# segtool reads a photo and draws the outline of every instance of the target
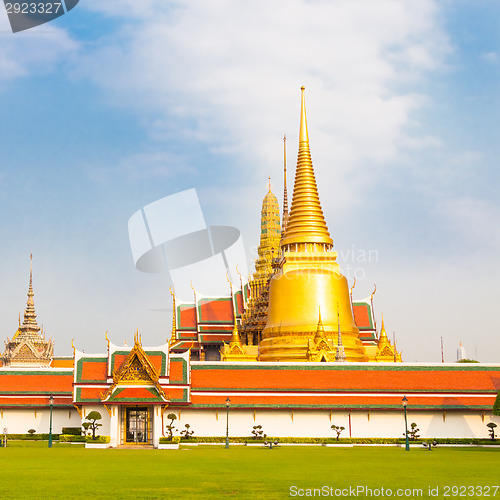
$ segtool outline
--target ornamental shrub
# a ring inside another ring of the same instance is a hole
[[[344,426],[331,425],[331,429],[335,432],[337,433],[337,438],[336,436],[337,441],[339,440],[341,432],[346,429],[345,428]]]
[[[66,435],[70,435],[81,436],[82,432],[82,429],[79,427],[63,427],[62,430],[61,434]]]
[[[490,437],[493,442],[496,438],[495,429],[497,426],[497,424],[493,422],[491,422],[487,424],[487,426],[489,429]]]
[[[172,442],[173,436],[173,431],[177,429],[173,426],[173,422],[177,419],[177,416],[175,414],[171,413],[167,415],[167,417],[170,421],[170,422],[167,426],[166,424],[166,428],[169,433],[169,438]]]
[[[418,433],[420,429],[418,428],[416,423],[414,422],[412,423],[411,424],[411,430],[409,430],[409,436],[410,440],[414,441],[419,438],[420,438],[420,435]]]
[[[86,443],[109,443],[110,441],[110,436],[97,436],[94,438],[88,436],[84,439],[86,439]]]
[[[97,421],[102,419],[102,418],[101,414],[97,411],[92,411],[87,415],[86,419],[88,422],[88,429],[92,429],[92,439],[95,440],[96,436],[95,434],[98,427],[102,426],[102,424],[97,422]]]
[[[195,432],[190,430],[190,424],[185,424],[185,430],[180,431],[180,433],[182,437],[183,440],[191,440],[194,433]]]
[[[86,439],[85,436],[70,434],[61,434],[59,437],[59,442],[85,442]]]
[[[251,431],[254,436],[254,439],[257,440],[262,439],[266,439],[267,436],[268,435],[263,432],[262,427],[261,425],[255,425],[257,426],[253,426],[253,430]]]

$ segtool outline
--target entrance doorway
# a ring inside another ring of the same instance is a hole
[[[137,406],[128,406],[122,408],[122,444],[131,444],[143,445],[152,444],[152,413],[150,408]]]

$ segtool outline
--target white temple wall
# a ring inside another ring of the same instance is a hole
[[[9,434],[26,434],[31,429],[35,429],[37,434],[45,433],[49,433],[50,421],[50,408],[34,409],[8,409],[3,409],[0,415],[0,433],[3,433],[3,429],[7,428]],[[55,434],[60,434],[63,427],[81,427],[81,419],[76,409],[69,409],[53,408],[53,415],[52,432]]]
[[[404,411],[377,411],[357,410],[352,412],[341,410],[271,410],[242,410],[229,408],[229,436],[251,436],[253,426],[262,424],[262,430],[270,437],[336,437],[331,428],[333,424],[346,427],[340,437],[381,437],[402,438],[404,431]],[[409,429],[412,422],[417,423],[421,438],[489,438],[487,423],[494,422],[500,427],[500,417],[487,412],[425,411],[409,411],[407,415]],[[226,410],[198,409],[180,409],[168,408],[162,416],[160,407],[153,407],[153,442],[156,447],[161,436],[167,435],[165,428],[168,422],[167,414],[174,413],[177,417],[175,435],[179,435],[187,423],[196,436],[226,436]],[[97,435],[110,435],[112,447],[120,443],[120,408],[116,406],[111,418],[103,405],[83,406],[82,419],[75,409],[53,409],[53,434],[60,434],[63,427],[79,427],[89,413],[94,410],[98,411],[102,417]],[[39,409],[4,409],[0,415],[0,434],[6,427],[9,434],[25,434],[30,429],[35,429],[36,433],[49,433],[50,409]]]
[[[253,426],[262,424],[262,430],[270,437],[336,437],[336,433],[330,427],[334,424],[345,428],[340,437],[377,437],[404,438],[404,411],[377,411],[357,410],[352,412],[340,410],[275,410],[249,410],[229,409],[229,436],[251,436]],[[494,416],[489,412],[478,412],[408,411],[407,417],[409,430],[412,422],[417,423],[421,438],[489,438],[487,424],[492,421],[500,427],[500,417]],[[226,436],[226,410],[169,409],[164,415],[163,429],[168,424],[167,413],[175,413],[178,418],[174,423],[176,429],[175,435],[185,428],[187,422],[195,436]]]

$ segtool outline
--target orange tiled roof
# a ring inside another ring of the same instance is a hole
[[[199,302],[199,318],[200,322],[206,322],[232,323],[234,322],[233,309],[231,298],[209,299],[201,299]]]

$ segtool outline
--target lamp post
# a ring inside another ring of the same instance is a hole
[[[51,448],[52,446],[52,415],[53,409],[54,399],[52,395],[51,394],[49,398],[50,410],[50,417],[49,432],[49,436],[48,447]]]
[[[407,404],[408,400],[405,395],[402,400],[403,407],[404,409],[405,429],[405,449],[406,451],[410,451],[409,442],[408,432],[407,421]]]
[[[229,425],[228,427],[229,421],[229,413],[230,401],[229,396],[226,400],[226,411],[227,409],[226,416],[226,442],[225,447],[226,449],[229,448]]]

